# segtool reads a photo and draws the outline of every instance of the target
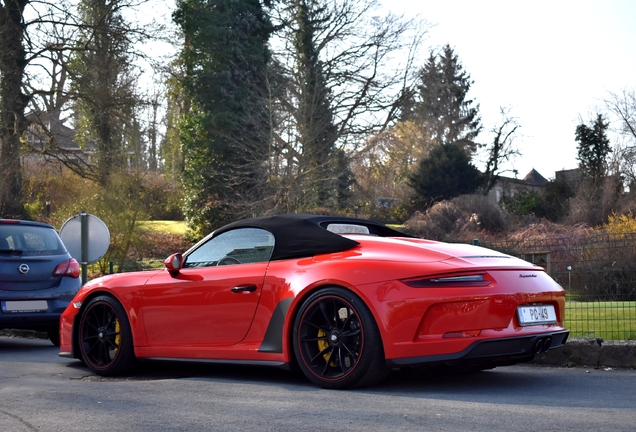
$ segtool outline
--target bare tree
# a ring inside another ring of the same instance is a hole
[[[26,117],[30,134],[36,140],[23,142],[23,152],[42,155],[48,159],[54,159],[86,178],[95,178],[92,167],[86,159],[79,157],[70,147],[75,138],[73,130],[70,126],[74,123],[74,104],[69,88],[71,82],[68,71],[68,65],[79,25],[70,5],[66,5],[63,9],[49,9],[48,13],[40,19],[48,25],[38,27],[40,31],[37,38],[41,47],[37,56],[33,57],[23,77],[25,93],[30,97]]]
[[[25,217],[22,192],[21,139],[30,122],[26,114],[29,107],[40,96],[40,103],[32,105],[34,113],[43,106],[50,110],[55,119],[60,117],[60,101],[56,93],[64,86],[65,77],[58,67],[64,56],[63,52],[66,41],[64,28],[74,24],[67,11],[73,9],[67,0],[56,1],[4,0],[0,4],[0,39],[3,45],[0,54],[0,214],[7,216]],[[37,77],[48,76],[53,80],[51,86],[43,88]]]
[[[424,139],[423,130],[411,121],[400,122],[384,131],[370,137],[362,151],[358,152],[354,164],[354,172],[356,176],[358,191],[369,200],[378,202],[383,206],[393,206],[407,201],[414,191],[408,184],[408,179],[419,161],[428,155],[428,151],[421,144]]]
[[[616,115],[621,122],[621,126],[620,131],[627,135],[634,141],[634,145],[636,145],[636,91],[633,89],[623,89],[622,93],[610,93],[610,97],[604,101],[609,110]]]
[[[140,166],[140,126],[137,115],[138,108],[143,104],[136,88],[140,73],[134,64],[134,60],[141,55],[134,49],[135,42],[149,38],[145,31],[134,26],[124,17],[124,11],[138,2],[131,0],[80,0],[78,7],[79,11],[78,20],[80,24],[71,61],[67,66],[72,79],[71,89],[78,118],[78,136],[85,142],[94,141],[96,148],[98,180],[105,186],[110,174],[125,166],[126,156],[136,154],[133,164]]]
[[[629,184],[636,184],[636,90],[624,88],[620,93],[610,93],[605,102],[606,107],[615,117],[618,122],[618,126],[617,131],[624,137],[625,141],[624,145],[619,150],[621,162],[621,171]]]
[[[58,145],[57,138],[49,126],[53,122],[68,124],[78,93],[69,92],[73,76],[69,74],[69,60],[74,52],[85,51],[93,38],[83,38],[84,43],[77,43],[81,35],[94,34],[98,26],[81,20],[77,12],[77,3],[66,0],[35,1],[29,0],[3,0],[0,4],[0,38],[2,45],[0,52],[0,185],[0,214],[18,217],[26,216],[23,208],[22,183],[23,174],[21,165],[22,145],[21,138],[31,123],[47,138],[37,146],[30,149],[56,158],[90,177],[90,166],[80,159],[73,158]],[[137,7],[146,0],[114,0],[104,1],[118,10]],[[138,28],[130,26],[125,29],[128,38],[136,41],[153,30],[140,24]]]
[[[330,188],[329,181],[334,179],[332,155],[342,154],[331,150],[341,149],[353,156],[363,148],[367,135],[384,130],[396,120],[404,98],[409,94],[414,80],[411,69],[418,47],[427,28],[425,22],[415,19],[409,20],[392,15],[380,18],[374,15],[380,3],[375,0],[295,0],[278,4],[273,11],[273,22],[279,30],[272,42],[274,64],[271,77],[273,116],[272,153],[274,176],[279,182],[277,204],[287,211],[294,211],[307,204],[304,194],[308,182],[321,181],[324,187]],[[307,78],[312,75],[319,87],[309,88]],[[316,152],[312,142],[326,145],[323,152]],[[320,199],[313,202],[330,206],[329,202]]]
[[[501,165],[505,162],[509,162],[515,157],[521,155],[514,142],[517,132],[520,126],[516,118],[510,116],[510,108],[506,108],[500,107],[501,121],[499,125],[492,128],[490,132],[493,136],[492,143],[486,146],[486,167],[485,171],[486,181],[484,191],[487,194],[494,185],[497,176],[506,171],[501,169]]]

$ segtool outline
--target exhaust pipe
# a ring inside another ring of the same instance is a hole
[[[552,340],[551,337],[547,337],[544,342],[543,347],[543,352],[547,352],[550,348]]]
[[[546,338],[541,338],[537,340],[535,344],[534,349],[535,354],[539,354],[548,351],[551,345],[552,340],[551,337],[544,337]]]

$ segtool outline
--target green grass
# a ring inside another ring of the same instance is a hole
[[[146,229],[171,234],[185,235],[186,231],[186,222],[184,221],[156,220],[158,221],[143,221],[139,223],[140,227]]]
[[[566,304],[565,326],[571,331],[570,337],[602,338],[606,340],[636,340],[636,302],[624,301],[592,302],[584,302],[568,300]]]

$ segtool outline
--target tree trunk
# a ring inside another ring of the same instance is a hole
[[[25,51],[22,44],[25,29],[22,12],[30,0],[13,0],[0,7],[0,43],[2,47],[0,51],[0,216],[6,217],[21,218],[25,217],[25,212],[22,200],[22,173],[20,159],[21,142],[20,137],[26,128],[27,124],[24,114],[28,99],[22,92],[22,83],[26,60]]]

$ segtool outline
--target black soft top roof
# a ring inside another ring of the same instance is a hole
[[[319,254],[340,252],[358,246],[358,242],[341,236],[326,229],[329,224],[338,224],[361,225],[369,229],[369,234],[384,237],[410,237],[382,224],[362,219],[331,216],[323,216],[303,214],[269,216],[246,219],[235,222],[218,229],[214,232],[214,236],[233,229],[250,227],[263,229],[272,233],[275,238],[275,244],[271,260],[287,259],[313,256]]]

